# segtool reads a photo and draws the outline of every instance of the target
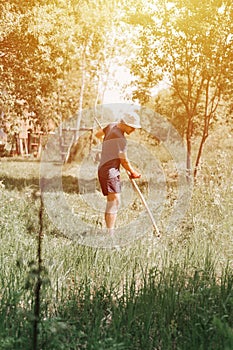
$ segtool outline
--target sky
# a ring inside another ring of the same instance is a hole
[[[126,98],[122,97],[122,90],[125,84],[130,83],[130,82],[132,78],[130,74],[130,70],[125,67],[119,66],[118,67],[114,67],[115,72],[116,72],[114,77],[110,77],[108,81],[107,90],[106,90],[103,102],[104,104],[111,103],[118,103],[127,102]]]
[[[125,97],[125,98],[122,96],[124,91],[122,91],[125,85],[126,84],[131,82],[133,78],[130,73],[130,71],[127,67],[119,66],[115,66],[114,69],[115,73],[114,77],[110,77],[108,81],[107,89],[104,96],[103,104],[114,103],[132,102],[130,100]],[[161,90],[168,87],[170,85],[169,84],[168,80],[164,80],[159,83],[158,86],[154,87],[151,91],[152,96],[154,96]],[[126,91],[127,94],[131,95],[133,87],[128,87]]]

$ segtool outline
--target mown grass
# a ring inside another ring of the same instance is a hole
[[[181,225],[173,232],[164,236],[159,240],[153,239],[150,235],[118,250],[81,246],[63,236],[53,225],[44,212],[43,221],[42,262],[43,266],[41,274],[42,281],[38,341],[38,349],[55,350],[66,349],[185,349],[210,349],[229,350],[233,348],[233,287],[232,260],[232,203],[231,166],[232,162],[230,154],[222,154],[217,163],[204,163],[200,175],[194,189],[190,207]],[[0,170],[2,183],[0,191],[2,208],[0,220],[1,226],[0,267],[0,349],[33,349],[33,331],[35,296],[35,288],[38,277],[37,262],[40,199],[37,195],[38,185],[38,162],[14,162],[9,160],[0,162]]]

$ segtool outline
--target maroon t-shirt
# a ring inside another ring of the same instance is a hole
[[[119,153],[126,153],[127,142],[123,132],[119,127],[118,129],[117,123],[111,123],[103,129],[105,135],[103,140],[101,158],[100,163],[98,168],[98,172],[99,176],[108,179],[113,178],[120,175],[120,160]]]

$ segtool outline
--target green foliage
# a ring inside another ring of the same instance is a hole
[[[200,161],[204,144],[210,131],[211,122],[215,122],[221,99],[232,94],[232,34],[232,3],[222,1],[206,1],[200,2],[187,0],[170,2],[158,1],[152,9],[148,3],[148,10],[154,22],[151,26],[150,21],[145,25],[141,24],[139,40],[137,44],[139,48],[137,57],[131,63],[131,72],[138,78],[135,82],[137,87],[134,92],[134,98],[145,104],[150,101],[154,109],[161,107],[150,100],[151,90],[163,78],[169,79],[171,91],[171,101],[167,105],[166,111],[168,118],[174,120],[174,124],[180,124],[178,128],[187,139],[187,169],[191,169],[190,157],[192,150],[192,137],[197,134],[201,134],[201,139],[195,165],[194,175],[196,176],[196,171]],[[132,14],[132,24],[134,19]],[[166,98],[162,102],[166,102]]]
[[[45,129],[50,118],[57,122],[66,119],[84,107],[93,107],[96,100],[103,98],[100,86],[109,68],[109,62],[112,58],[115,48],[110,46],[115,41],[111,38],[116,36],[113,24],[117,26],[122,15],[118,10],[121,4],[113,2],[104,3],[100,1],[56,1],[52,2],[48,1],[12,1],[1,4],[1,18],[2,22],[1,29],[0,54],[1,58],[0,109],[5,124],[8,118],[10,125],[16,119],[21,120],[24,106],[28,107],[29,111]]]

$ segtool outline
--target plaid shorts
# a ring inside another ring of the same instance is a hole
[[[99,180],[101,187],[102,192],[104,196],[106,196],[110,193],[120,193],[121,191],[121,189],[120,176],[115,177],[113,178],[107,179],[99,176]]]

